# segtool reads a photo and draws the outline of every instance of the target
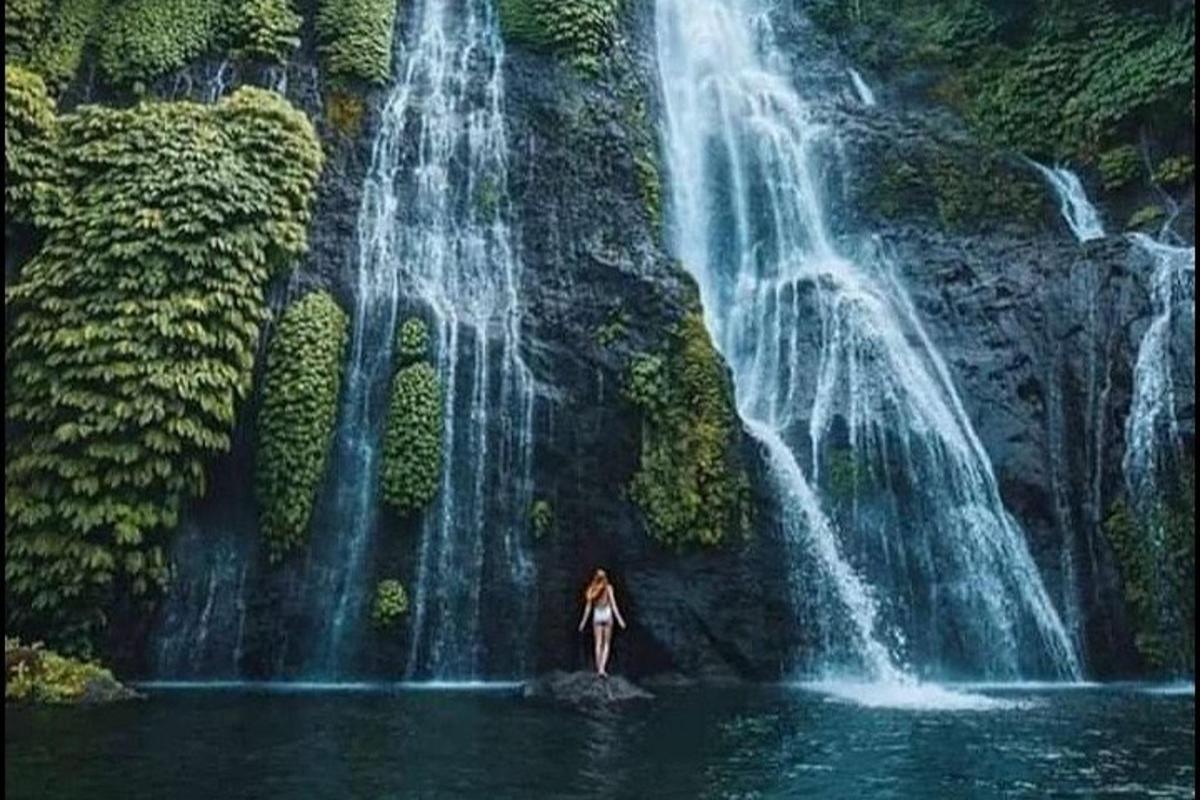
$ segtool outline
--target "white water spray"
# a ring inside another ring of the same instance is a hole
[[[877,101],[873,91],[862,76],[855,68],[851,67],[848,70],[855,91],[861,103],[868,107],[873,107],[877,105]]]

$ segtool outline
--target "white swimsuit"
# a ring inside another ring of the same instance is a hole
[[[604,605],[596,605],[593,609],[593,625],[599,625],[610,624],[612,620],[612,608],[609,603]]]

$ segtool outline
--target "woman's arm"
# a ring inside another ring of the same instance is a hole
[[[614,614],[622,629],[626,629],[626,624],[621,614],[615,598],[615,592],[610,584],[608,591],[609,600],[612,606]]]
[[[592,607],[592,603],[590,601],[586,601],[585,607],[582,618],[579,624],[578,630],[583,631],[585,625]]]

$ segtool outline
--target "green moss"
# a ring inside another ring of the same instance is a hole
[[[628,313],[622,310],[616,310],[609,314],[607,321],[596,329],[594,336],[597,343],[602,347],[609,347],[628,333],[629,317]]]
[[[22,702],[56,704],[74,703],[84,697],[90,685],[98,683],[111,687],[119,686],[110,671],[95,663],[68,658],[46,649],[39,643],[24,646],[18,639],[5,637],[6,702]]]
[[[313,292],[285,309],[269,346],[259,420],[255,489],[261,511],[262,527],[273,562],[305,543],[313,504],[323,476],[335,425],[345,347],[348,340],[348,318],[328,292]]]
[[[1191,673],[1194,669],[1195,594],[1194,509],[1194,466],[1189,463],[1179,476],[1178,486],[1155,500],[1140,514],[1122,499],[1116,504],[1105,522],[1104,530],[1120,571],[1124,598],[1134,631],[1136,647],[1148,665],[1162,671]]]
[[[1149,228],[1155,226],[1165,218],[1166,212],[1162,207],[1156,204],[1151,204],[1140,208],[1132,214],[1126,224],[1126,230],[1136,230]]]
[[[293,8],[292,0],[226,0],[233,3],[229,11],[229,26],[234,52],[250,58],[284,64],[301,43],[299,34],[303,19]]]
[[[1124,187],[1137,178],[1143,167],[1143,161],[1137,149],[1131,145],[1122,145],[1105,151],[1100,154],[1097,165],[1105,189],[1112,191]]]
[[[639,187],[643,203],[652,226],[655,231],[661,231],[663,222],[662,197],[662,185],[660,173],[653,151],[648,150],[635,154],[634,161],[637,172]]]
[[[544,499],[538,499],[532,505],[530,511],[530,521],[534,538],[539,540],[547,536],[554,530],[555,522],[553,509],[550,503]]]
[[[333,130],[343,137],[351,139],[355,138],[360,132],[366,109],[365,103],[359,95],[340,89],[334,89],[326,96],[325,111],[326,118]]]
[[[45,228],[63,201],[59,152],[59,128],[54,105],[41,78],[25,69],[5,64],[5,211],[6,233],[11,225],[32,225]]]
[[[381,84],[387,81],[391,70],[393,36],[398,0],[321,0],[316,19],[316,26],[320,52],[326,71],[335,79]]]
[[[550,51],[564,58],[585,74],[597,74],[613,43],[623,4],[622,0],[499,0],[500,19],[503,33],[507,40]]]
[[[1194,161],[1190,156],[1182,155],[1164,159],[1154,170],[1153,177],[1155,183],[1165,186],[1182,186],[1194,181]]]
[[[831,494],[835,499],[844,500],[854,497],[858,493],[864,474],[852,449],[848,448],[834,448],[828,452],[826,470],[828,487]]]
[[[167,73],[181,68],[206,52],[215,44],[225,19],[225,0],[119,0],[106,13],[100,41],[100,64],[110,79],[119,84],[147,83]]]
[[[177,522],[183,501],[204,493],[206,460],[229,447],[237,406],[248,394],[268,280],[303,252],[322,154],[306,117],[273,93],[245,87],[216,104],[148,103],[120,110],[90,106],[62,119],[62,175],[66,193],[42,250],[23,267],[20,282],[8,288],[7,413],[10,433],[6,456],[6,608],[10,630],[47,632],[56,641],[77,642],[100,627],[115,591],[138,596],[167,581],[166,538]]]
[[[441,476],[443,411],[440,384],[434,367],[427,362],[420,361],[401,368],[394,380],[382,458],[382,488],[384,501],[401,514],[413,513],[425,507],[437,493]]]
[[[430,344],[428,329],[424,321],[417,317],[407,318],[400,326],[396,338],[396,351],[400,366],[407,366],[427,358],[429,354]]]
[[[406,591],[400,581],[395,579],[386,579],[379,582],[376,588],[375,597],[372,607],[372,620],[378,628],[390,628],[408,611],[408,599]]]
[[[630,485],[630,496],[642,510],[650,536],[669,546],[718,545],[734,534],[749,533],[748,482],[736,454],[737,431],[731,388],[722,360],[712,344],[699,313],[689,313],[675,331],[669,348],[665,353],[639,356],[631,366],[625,394],[642,413],[642,441],[639,467]]]

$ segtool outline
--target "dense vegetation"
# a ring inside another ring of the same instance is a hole
[[[1146,508],[1138,509],[1124,500],[1117,502],[1105,524],[1105,533],[1116,557],[1122,580],[1126,603],[1134,629],[1137,649],[1148,665],[1157,671],[1193,673],[1195,654],[1195,552],[1194,545],[1195,505],[1194,466],[1189,463],[1181,473],[1177,484]]]
[[[619,16],[623,4],[622,0],[499,0],[500,19],[506,39],[550,51],[564,58],[584,73],[591,74],[598,72],[616,34]]]
[[[958,110],[982,142],[993,148],[1018,152],[1047,161],[1067,161],[1096,169],[1109,191],[1131,186],[1191,180],[1194,145],[1194,3],[1065,0],[1035,5],[989,0],[820,0],[811,7],[816,20],[840,36],[856,60],[886,73],[906,68],[933,72],[932,96]]]
[[[24,646],[19,640],[5,637],[5,701],[56,704],[73,703],[88,700],[109,700],[127,697],[131,694],[117,682],[110,671],[94,663],[67,658],[45,648],[39,643]]]
[[[732,405],[732,388],[722,360],[714,348],[698,312],[691,312],[678,324],[665,351],[636,357],[631,367],[625,394],[642,413],[642,439],[640,464],[630,486],[630,495],[643,513],[649,533],[664,544],[676,547],[692,544],[716,545],[749,531],[748,481],[735,450],[737,435],[736,417]]]
[[[13,226],[46,228],[62,199],[59,163],[59,127],[54,105],[40,76],[24,69],[5,64],[5,208],[6,240]]]
[[[53,644],[84,651],[116,597],[142,596],[169,578],[163,546],[186,499],[203,494],[207,458],[228,448],[237,405],[249,392],[267,282],[306,248],[310,211],[323,156],[308,119],[273,93],[245,87],[216,105],[146,102],[127,109],[88,106],[60,119],[59,178],[64,194],[47,226],[47,239],[7,292],[10,333],[7,345],[6,602],[8,630],[46,635]]]
[[[267,540],[272,560],[277,560],[306,541],[313,503],[324,473],[336,421],[340,383],[348,334],[348,318],[328,292],[312,292],[284,310],[268,350],[260,413],[255,487],[261,511],[262,531]]]
[[[378,583],[372,608],[372,621],[379,628],[390,628],[407,612],[409,603],[407,593],[399,580],[393,579],[384,579]]]
[[[325,69],[330,76],[336,79],[381,83],[387,80],[391,68],[393,32],[399,0],[321,0],[316,21],[318,38]]]
[[[426,326],[420,319],[412,318],[404,322],[398,331],[396,348],[399,369],[394,378],[382,456],[382,488],[384,500],[399,513],[406,514],[421,510],[436,494],[440,483],[442,455],[443,406],[439,379],[435,368],[428,360],[429,341]]]
[[[5,63],[20,64],[39,74],[53,91],[59,92],[77,72],[86,45],[106,4],[103,0],[5,0]]]

